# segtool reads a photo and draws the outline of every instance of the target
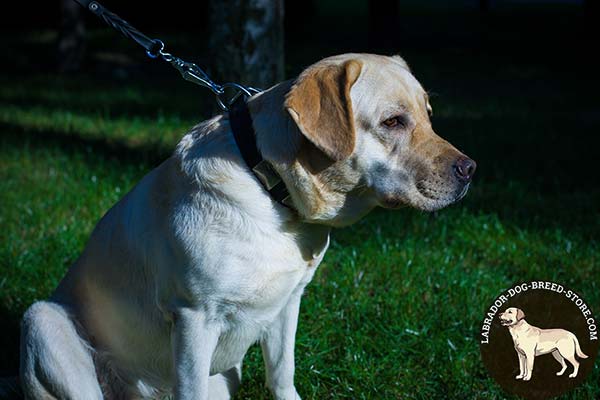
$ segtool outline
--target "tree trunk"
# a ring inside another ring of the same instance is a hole
[[[221,83],[226,82],[234,82],[265,89],[280,81],[284,78],[283,17],[284,12],[283,0],[209,0],[209,31],[210,71],[211,77]]]
[[[84,10],[79,4],[72,0],[61,0],[61,23],[58,42],[58,68],[60,72],[71,72],[79,70],[82,64],[85,52],[85,35]]]

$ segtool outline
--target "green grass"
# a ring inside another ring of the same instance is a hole
[[[597,94],[600,90],[594,67],[556,59],[555,50],[525,49],[507,50],[498,44],[493,53],[482,55],[460,46],[441,47],[435,51],[410,46],[403,52],[418,77],[433,94],[434,129],[478,161],[479,169],[470,193],[461,203],[432,215],[407,209],[394,212],[378,210],[351,227],[334,231],[332,246],[303,299],[296,349],[298,391],[307,399],[497,399],[510,398],[488,376],[480,359],[477,338],[484,310],[501,291],[516,282],[532,279],[554,280],[577,290],[600,316],[599,179],[596,173],[600,141]],[[48,296],[85,245],[88,235],[100,217],[168,153],[188,128],[202,119],[208,94],[179,81],[174,73],[149,85],[146,77],[119,78],[79,75],[71,77],[33,73],[2,75],[0,82],[0,318],[5,322],[0,343],[7,351],[0,360],[0,371],[7,374],[15,370],[18,316],[34,301]],[[245,358],[243,387],[237,399],[268,399],[259,349],[255,345]],[[323,55],[349,49],[346,41],[315,44],[310,50],[290,53],[288,70],[293,71]],[[585,384],[562,399],[600,398],[600,373],[597,366]]]

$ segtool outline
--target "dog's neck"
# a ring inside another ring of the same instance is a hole
[[[264,92],[249,99],[248,104],[256,134],[258,148],[265,160],[269,161],[284,181],[293,201],[295,207],[302,218],[308,222],[321,223],[334,226],[347,225],[360,218],[374,207],[368,201],[364,201],[358,196],[349,196],[355,186],[355,182],[347,182],[346,187],[338,181],[341,190],[332,191],[324,184],[334,172],[331,167],[333,162],[306,139],[302,134],[283,106],[286,96],[294,81],[285,81]],[[343,214],[348,214],[354,217],[351,221],[345,219]],[[351,212],[344,212],[344,208],[353,208]],[[339,179],[339,173],[333,177]]]
[[[515,323],[515,324],[508,327],[509,330],[511,334],[515,334],[515,335],[525,331],[529,329],[530,326],[525,319],[520,319],[520,320]]]

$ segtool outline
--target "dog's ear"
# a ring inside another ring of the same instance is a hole
[[[517,308],[517,313],[516,315],[517,321],[521,320],[525,318],[525,313],[519,308],[518,310]]]
[[[339,65],[330,65],[313,67],[301,74],[286,96],[285,107],[288,112],[304,136],[318,148],[335,161],[340,161],[350,156],[354,150],[355,142],[355,131],[350,89],[359,77],[363,65],[354,59]]]

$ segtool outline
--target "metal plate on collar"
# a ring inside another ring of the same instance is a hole
[[[282,180],[270,164],[267,161],[263,160],[252,168],[253,171],[267,189],[270,190]]]

